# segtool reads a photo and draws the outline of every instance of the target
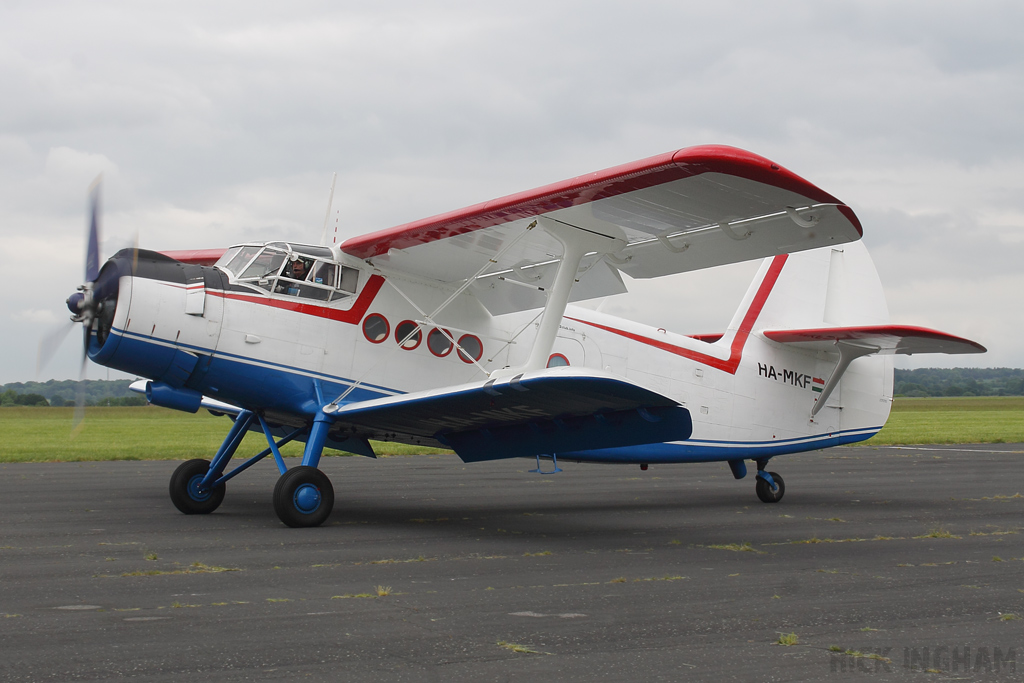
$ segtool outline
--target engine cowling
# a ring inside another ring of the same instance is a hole
[[[94,321],[87,330],[86,347],[89,358],[98,364],[150,379],[172,388],[197,386],[218,342],[221,324],[222,299],[206,295],[207,286],[222,290],[227,282],[225,276],[215,268],[182,263],[157,252],[125,248],[105,263],[91,291],[80,292],[81,299],[73,295],[68,301],[69,309],[85,307],[91,295]]]

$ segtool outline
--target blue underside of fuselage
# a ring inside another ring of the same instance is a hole
[[[112,368],[163,382],[179,348],[198,354],[201,362],[185,386],[208,396],[257,411],[274,410],[312,417],[319,412],[316,382],[320,385],[322,395],[329,400],[341,394],[354,384],[353,380],[282,364],[263,361],[195,346],[180,344],[176,347],[130,333],[114,330],[100,353],[89,355],[97,362]],[[367,383],[362,383],[346,397],[346,402],[358,402],[403,393]],[[116,352],[107,352],[112,345]]]
[[[206,395],[256,411],[275,410],[312,418],[320,411],[316,383],[320,385],[322,395],[328,399],[338,396],[352,386],[353,380],[199,347],[180,344],[176,347],[164,342],[113,329],[101,350],[93,344],[89,355],[96,363],[161,382],[172,365],[175,355],[180,347],[200,355],[201,362],[185,386]],[[764,459],[783,454],[814,450],[862,441],[876,434],[881,426],[795,438],[767,441],[733,442],[693,439],[685,441],[562,453],[556,454],[560,460],[581,462],[651,464],[713,462],[743,459]],[[404,393],[376,385],[361,384],[346,397],[346,402],[358,402]]]
[[[684,442],[660,443],[639,446],[564,453],[559,453],[558,458],[563,461],[646,464],[657,463],[682,463],[715,462],[743,459],[767,459],[778,455],[822,449],[866,440],[878,432],[879,428],[851,430],[795,439],[775,440],[768,442],[730,442],[692,439]]]

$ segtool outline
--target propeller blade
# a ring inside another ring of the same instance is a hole
[[[100,239],[100,194],[102,175],[99,175],[90,188],[90,220],[87,241],[85,272],[85,282],[94,282],[98,276],[100,267],[99,243]]]
[[[68,334],[74,325],[74,322],[69,320],[59,327],[52,330],[43,337],[38,344],[36,372],[37,377],[49,363],[66,338]]]
[[[88,359],[84,346],[83,348],[82,359],[79,376],[79,381],[76,391],[75,406],[73,414],[72,429],[72,435],[77,434],[81,429],[85,415],[85,393],[84,382],[86,374],[87,364]],[[86,327],[87,336],[90,328]]]

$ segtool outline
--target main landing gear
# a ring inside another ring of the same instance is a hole
[[[783,479],[778,473],[765,471],[769,459],[756,460],[757,468],[755,487],[758,498],[765,503],[775,503],[781,500],[785,491],[785,485]],[[747,473],[746,463],[741,459],[727,461],[735,479],[743,479]]]
[[[274,489],[273,498],[274,510],[283,523],[291,527],[312,527],[321,525],[330,515],[334,502],[334,490],[329,478],[317,468],[330,425],[326,417],[319,414],[311,427],[299,427],[277,442],[263,416],[243,409],[235,418],[234,423],[212,462],[201,459],[190,460],[179,466],[172,475],[169,486],[170,497],[176,508],[186,514],[208,514],[216,510],[225,497],[225,482],[272,453],[281,475]],[[257,420],[268,441],[268,448],[244,462],[226,475],[224,471],[249,428]],[[305,434],[306,441],[302,464],[289,470],[284,463],[279,447]]]
[[[273,503],[275,511],[281,521],[290,527],[303,527],[318,526],[324,522],[330,514],[334,501],[334,493],[332,485],[328,477],[315,467],[301,466],[289,470],[279,478],[273,493]]]
[[[755,487],[758,498],[765,503],[775,503],[781,500],[785,491],[785,485],[781,476],[777,473],[764,471],[763,469],[759,469],[756,478],[756,483]]]

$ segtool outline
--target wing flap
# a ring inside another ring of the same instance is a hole
[[[692,429],[688,411],[669,398],[608,374],[572,368],[554,368],[500,380],[390,397],[345,405],[331,413],[343,431],[362,432],[371,431],[380,438],[430,438],[450,446],[466,462],[617,446],[626,446],[688,439]]]
[[[763,332],[764,336],[773,341],[794,345],[811,350],[834,351],[838,342],[876,348],[876,353],[903,354],[909,355],[921,353],[965,354],[986,352],[986,348],[977,342],[927,328],[898,325],[880,325],[876,326],[841,327],[791,330],[767,330]]]

